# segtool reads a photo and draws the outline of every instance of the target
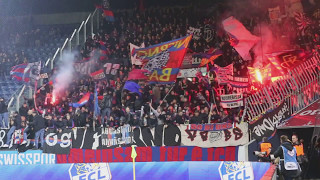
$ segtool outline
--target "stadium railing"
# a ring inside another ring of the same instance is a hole
[[[276,108],[283,102],[287,102],[290,110],[291,116],[297,113],[307,106],[311,104],[320,98],[320,57],[318,53],[314,53],[313,56],[293,69],[286,75],[281,77],[276,81],[273,82],[269,85],[265,86],[261,89],[247,98],[245,100],[245,109],[243,117],[247,117],[249,121],[253,121],[258,119],[265,114],[272,110]]]
[[[98,9],[95,9],[93,13],[90,13],[86,19],[80,24],[79,28],[74,30],[70,37],[71,38],[66,38],[66,39],[61,47],[58,47],[55,53],[52,58],[48,58],[45,64],[45,67],[49,68],[51,70],[54,68],[55,64],[63,54],[63,53],[68,51],[69,52],[76,50],[79,46],[80,45],[84,45],[86,40],[88,36],[90,36],[94,34],[94,32],[98,32],[100,23],[101,14]],[[11,98],[9,102],[8,107],[11,111],[18,111],[20,107],[23,103],[25,99],[24,97],[32,98],[32,96],[34,92],[34,88],[31,86],[24,85],[17,94],[19,95]],[[38,85],[39,85],[43,84],[41,80],[39,80]]]

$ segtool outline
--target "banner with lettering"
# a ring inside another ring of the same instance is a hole
[[[96,61],[92,59],[93,60],[85,61],[75,62],[74,65],[74,70],[79,73],[85,75],[89,75],[94,71],[94,67],[96,63]]]
[[[228,79],[229,76],[233,76],[233,64],[231,64],[225,67],[221,67],[215,64],[215,70],[217,77],[218,83],[222,85],[224,85],[228,84],[229,80]]]
[[[241,94],[230,94],[226,95],[221,95],[220,98],[221,99],[220,104],[223,108],[234,108],[243,106],[243,95]]]
[[[148,80],[150,84],[170,84],[174,83],[177,77],[179,72],[179,68],[166,68],[162,69],[157,69],[153,71],[151,75],[148,76]]]
[[[201,28],[197,28],[193,27],[190,26],[188,30],[187,29],[187,34],[189,34],[193,35],[193,38],[191,39],[198,40],[199,40],[202,35],[202,31]]]
[[[130,145],[135,144],[133,137],[134,137],[133,129],[134,128],[128,125],[124,125],[117,128],[101,128],[101,145],[103,149],[108,148],[113,148],[117,147],[126,146]]]
[[[189,124],[188,127],[189,130],[208,131],[218,131],[225,130],[233,128],[233,124],[229,123],[214,123],[212,124]]]
[[[43,151],[45,153],[64,154],[69,154],[71,148],[72,140],[72,130],[70,129],[65,129],[61,132],[58,132],[54,129],[48,129],[45,134],[44,144]]]
[[[228,76],[229,84],[234,88],[248,88],[249,86],[249,78],[247,77],[242,77]]]
[[[238,147],[224,147],[212,148],[190,147],[184,147],[178,146],[174,147],[170,146],[165,146],[163,147],[136,147],[137,156],[135,160],[137,162],[148,162],[171,161],[238,161]],[[71,149],[70,154],[68,155],[61,154],[57,155],[57,163],[83,163],[96,162],[94,163],[103,162],[132,162],[131,154],[132,148],[130,147],[118,147],[120,148],[96,150]]]
[[[248,143],[249,137],[248,131],[248,127],[247,123],[240,123],[242,124],[237,124],[235,128],[218,131],[206,131],[190,130],[188,129],[188,125],[180,125],[179,128],[181,131],[181,146],[189,146],[210,147],[215,147],[236,146],[243,145],[247,143]]]
[[[255,121],[250,122],[249,127],[251,131],[251,137],[255,139],[260,142],[261,141],[263,137],[272,137],[276,132],[276,127],[284,120],[290,117],[290,112],[289,105],[287,102],[283,102],[276,108],[275,108],[272,112],[264,114],[261,118]]]

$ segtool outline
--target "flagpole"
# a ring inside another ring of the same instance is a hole
[[[162,102],[158,105],[157,110],[158,108],[164,101],[171,91],[173,89],[174,85],[174,83],[171,88],[165,96],[162,101]]]
[[[133,180],[136,180],[135,169],[135,158],[133,158]]]
[[[213,103],[211,103],[210,110],[209,110],[208,123],[210,123],[210,121],[212,114],[211,116],[212,111]]]
[[[135,169],[135,159],[137,156],[137,154],[135,148],[136,145],[132,145],[131,147],[132,149],[131,153],[131,157],[133,161],[132,160],[133,164],[133,180],[136,180]]]
[[[95,83],[94,98],[94,102],[93,100],[94,104],[94,112],[96,109],[95,105],[96,107],[96,102],[95,104],[96,100],[96,94],[95,94],[97,90],[96,87],[97,89],[96,85],[96,81]],[[96,113],[93,113],[93,131],[95,131],[96,119]]]

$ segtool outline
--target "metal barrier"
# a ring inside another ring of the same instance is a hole
[[[254,94],[253,94],[246,99],[244,116],[247,116],[250,121],[256,120],[264,114],[271,110],[275,108],[284,101],[288,102],[291,114],[297,113],[305,107],[312,103],[320,98],[320,57],[318,53],[315,53],[312,58],[307,60],[289,72],[287,75],[282,77]]]
[[[98,32],[100,24],[101,13],[97,8],[93,13],[89,14],[85,21],[84,22],[83,20],[78,29],[75,29],[71,35],[70,38],[66,38],[62,46],[58,48],[52,58],[48,58],[48,59],[45,63],[45,67],[46,67],[52,70],[54,68],[56,61],[57,63],[57,58],[60,58],[63,54],[65,52],[70,52],[78,49],[79,45],[84,45],[85,42],[88,37],[88,36],[92,36],[94,32]],[[8,105],[8,109],[10,109],[14,111],[17,111],[24,102],[26,97],[31,99],[33,95],[33,88],[34,87],[25,85],[19,90],[18,91],[18,96],[14,97],[13,95],[11,99],[10,100]],[[15,104],[15,108],[13,107]]]

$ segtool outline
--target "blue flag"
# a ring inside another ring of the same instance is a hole
[[[100,108],[98,104],[98,98],[97,87],[95,87],[94,96],[94,117],[96,117],[100,115]]]
[[[136,83],[132,81],[127,81],[124,86],[124,89],[126,89],[131,92],[136,93],[140,95],[142,94],[139,92],[140,86]]]

